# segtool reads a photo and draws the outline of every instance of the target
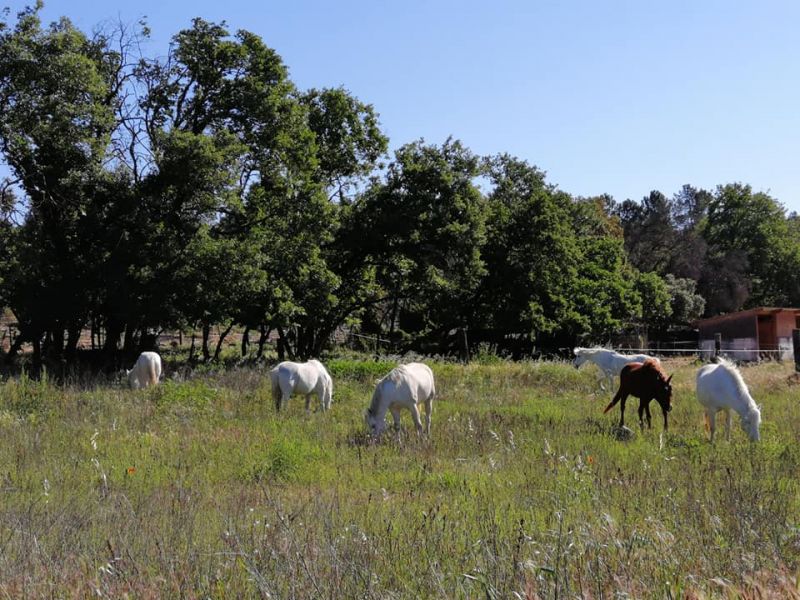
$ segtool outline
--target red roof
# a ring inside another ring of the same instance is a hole
[[[790,312],[794,312],[800,314],[800,308],[780,307],[758,307],[737,312],[718,315],[706,319],[702,319],[694,322],[694,326],[708,325],[730,320],[736,320],[750,316],[769,315],[785,311]]]

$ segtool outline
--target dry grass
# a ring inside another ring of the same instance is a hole
[[[763,412],[762,444],[751,445],[737,426],[731,441],[709,445],[704,436],[701,411],[693,398],[694,364],[674,361],[676,403],[668,436],[657,428],[620,443],[611,434],[616,415],[601,415],[610,394],[598,393],[591,368],[579,371],[564,363],[434,364],[440,396],[435,406],[432,440],[421,440],[405,432],[399,442],[389,435],[380,444],[366,438],[362,418],[374,378],[388,370],[389,364],[336,360],[329,365],[336,385],[333,411],[304,416],[300,398],[276,416],[264,371],[238,370],[206,375],[140,392],[109,386],[86,390],[21,379],[0,385],[0,596],[11,597],[366,597],[605,598],[609,597],[734,598],[796,597],[800,533],[798,414],[799,389],[788,365],[766,364],[742,370]]]

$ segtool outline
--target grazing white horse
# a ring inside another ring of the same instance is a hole
[[[432,404],[435,394],[435,388],[433,372],[427,365],[420,363],[410,363],[397,367],[377,382],[370,405],[365,414],[366,423],[373,435],[379,435],[385,430],[385,418],[387,410],[391,412],[393,417],[395,428],[399,434],[400,420],[400,408],[409,408],[418,433],[421,434],[423,429],[417,404],[425,403],[426,421],[425,432],[430,435]]]
[[[130,387],[134,389],[144,388],[157,385],[162,371],[162,362],[160,357],[156,352],[142,352],[131,370],[126,370],[126,374]]]
[[[706,365],[699,369],[696,379],[697,399],[704,408],[706,420],[712,443],[714,438],[716,413],[720,411],[726,411],[726,439],[730,439],[730,431],[732,418],[731,409],[735,410],[741,417],[741,426],[752,441],[759,441],[760,437],[759,429],[761,421],[760,409],[753,399],[739,371],[735,365],[725,359],[719,358],[717,364]]]
[[[600,383],[601,389],[605,389],[602,382],[603,378],[608,381],[610,388],[613,388],[614,382],[614,377],[619,375],[623,367],[628,364],[634,362],[644,363],[648,359],[652,360],[660,364],[659,358],[649,356],[644,354],[624,355],[612,350],[597,347],[593,348],[588,348],[576,347],[574,351],[575,358],[572,364],[577,368],[588,361],[593,362],[601,370]]]
[[[290,397],[295,394],[305,395],[305,408],[308,413],[310,406],[311,394],[316,394],[320,402],[323,412],[331,408],[333,389],[332,379],[323,364],[317,360],[312,359],[304,363],[285,361],[280,363],[270,371],[272,393],[276,408],[279,412],[282,404],[287,403]]]

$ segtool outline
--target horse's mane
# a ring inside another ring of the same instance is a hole
[[[379,380],[376,383],[375,389],[373,393],[370,405],[367,411],[370,415],[374,415],[380,398],[380,393],[382,389],[382,385],[386,382],[389,381],[397,383],[401,380],[401,376],[407,372],[406,365],[402,364],[392,369],[389,373]]]
[[[750,394],[749,390],[737,366],[732,362],[722,357],[717,357],[717,364],[725,369],[733,379],[737,389],[737,393],[743,398],[747,399],[751,409],[759,413],[760,418],[760,412],[757,405]]]
[[[651,370],[655,372],[662,380],[666,380],[668,378],[661,365],[660,362],[652,358],[647,358],[642,364],[642,368]]]
[[[388,381],[397,381],[401,371],[404,367],[404,365],[400,365],[393,369],[386,375],[377,381],[375,387],[367,413],[371,415],[375,414],[380,397],[380,393],[382,388],[382,384]]]
[[[583,354],[590,355],[596,354],[599,351],[604,351],[608,349],[597,346],[589,348],[583,347],[578,347],[574,348],[573,352],[576,356],[585,355]]]

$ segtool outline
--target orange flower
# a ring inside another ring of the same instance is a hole
[[[136,472],[136,468],[131,466],[132,467],[128,467],[126,471],[129,476],[134,474]]]
[[[592,464],[594,463],[594,459],[592,455],[588,455],[587,458],[587,462],[588,464]]]

